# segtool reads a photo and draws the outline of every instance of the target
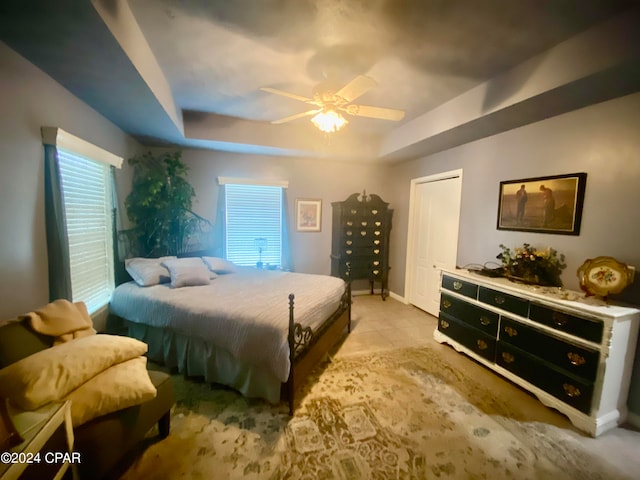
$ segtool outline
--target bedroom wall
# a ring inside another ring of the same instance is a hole
[[[0,190],[2,198],[0,205],[0,263],[2,270],[0,277],[0,320],[10,318],[46,304],[49,300],[48,272],[44,217],[44,189],[43,150],[40,130],[41,126],[56,126],[125,158],[140,147],[134,140],[0,41],[0,89],[2,96],[0,123]]]
[[[409,187],[411,179],[460,168],[464,171],[457,265],[494,261],[499,250],[498,245],[517,246],[527,242],[537,247],[551,246],[566,255],[567,267],[562,276],[566,288],[578,289],[576,271],[585,259],[603,255],[613,256],[621,261],[640,268],[640,208],[640,138],[637,127],[640,123],[640,93],[638,93],[588,107],[464,145],[420,159],[398,165],[394,170],[392,199],[396,206],[396,215],[392,235],[391,290],[403,297],[405,289],[406,235],[408,225]],[[499,181],[577,172],[587,172],[587,182],[580,236],[556,235],[496,230]],[[636,356],[629,404],[633,413],[640,416],[640,351]],[[636,282],[618,297],[640,306],[640,275],[636,275]]]
[[[325,274],[330,274],[331,226],[332,202],[344,200],[353,193],[360,193],[364,190],[380,195],[384,200],[389,201],[390,189],[388,178],[388,168],[365,163],[341,163],[325,159],[314,160],[297,158],[265,157],[191,149],[185,149],[183,153],[183,160],[190,168],[189,179],[196,191],[194,211],[215,223],[218,190],[217,177],[221,176],[273,180],[285,180],[289,182],[287,194],[290,222],[290,240],[294,267],[297,272]],[[296,232],[294,220],[296,198],[322,199],[322,220],[320,232]]]

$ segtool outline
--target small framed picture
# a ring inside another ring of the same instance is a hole
[[[499,202],[497,228],[501,230],[517,230],[533,232],[573,235],[579,235],[586,183],[586,173],[571,174],[513,180],[500,182]]]
[[[296,230],[300,232],[317,232],[321,231],[321,224],[322,202],[320,199],[296,199]]]

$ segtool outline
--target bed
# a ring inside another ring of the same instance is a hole
[[[351,286],[339,278],[321,275],[265,270],[234,266],[228,270],[209,271],[212,278],[201,285],[176,286],[174,281],[142,286],[134,280],[116,287],[110,302],[110,313],[125,320],[129,335],[147,343],[149,359],[177,370],[184,375],[203,377],[205,381],[230,386],[249,398],[262,398],[272,403],[288,399],[290,415],[294,410],[296,390],[323,356],[351,329]]]

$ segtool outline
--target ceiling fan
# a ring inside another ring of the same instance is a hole
[[[394,121],[400,121],[406,113],[401,110],[364,105],[350,103],[378,84],[373,79],[361,74],[339,89],[335,89],[335,82],[327,81],[320,84],[313,91],[313,98],[309,98],[288,92],[268,87],[261,87],[261,90],[271,93],[295,99],[316,107],[310,110],[273,121],[272,124],[281,124],[312,115],[312,122],[321,130],[328,133],[337,131],[348,122],[339,112],[344,112],[350,115],[364,117]]]

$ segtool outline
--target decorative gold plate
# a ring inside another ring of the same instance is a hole
[[[587,259],[579,268],[577,272],[580,288],[588,295],[596,295],[604,297],[610,294],[615,294],[620,292],[633,281],[633,271],[626,264],[622,263],[611,257],[605,256],[601,256],[593,259]]]

